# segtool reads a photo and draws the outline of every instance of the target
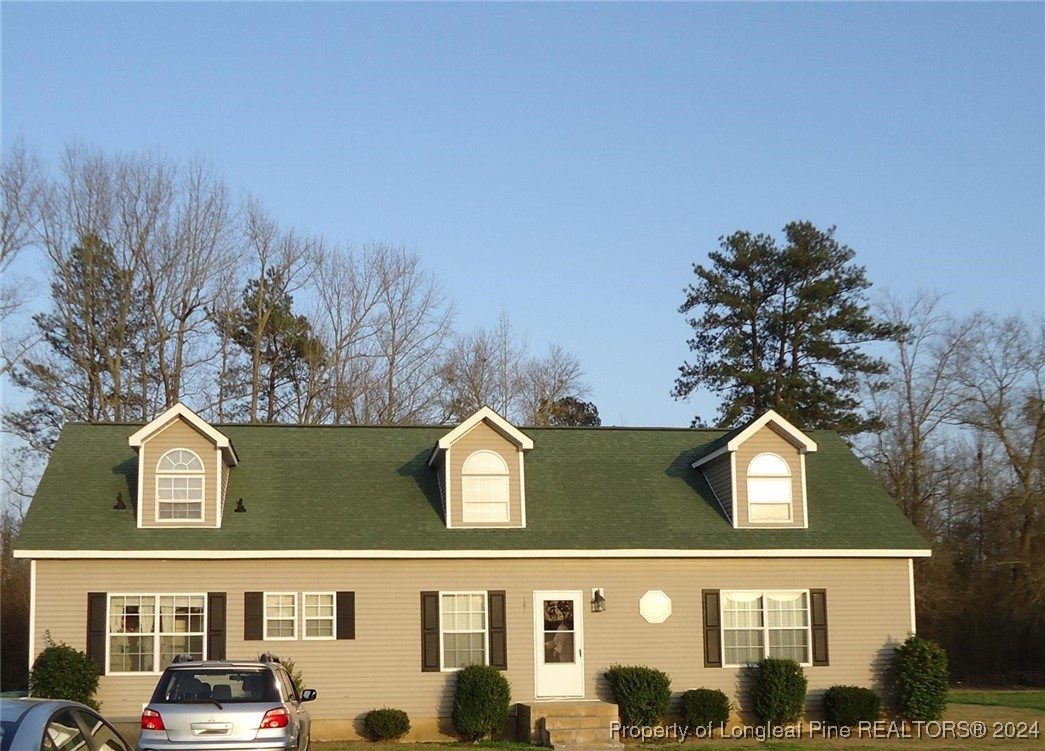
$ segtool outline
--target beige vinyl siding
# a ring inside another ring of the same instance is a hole
[[[519,464],[519,450],[517,446],[484,421],[479,423],[450,447],[446,464],[449,474],[451,526],[455,528],[466,527],[523,527],[522,493]],[[464,522],[462,507],[462,469],[465,461],[473,453],[480,450],[487,450],[498,454],[507,464],[509,475],[509,523],[496,522],[492,523]]]
[[[601,676],[611,664],[642,664],[668,671],[675,693],[702,686],[721,689],[736,702],[739,669],[703,667],[701,590],[827,588],[831,666],[805,668],[813,694],[837,683],[881,687],[882,670],[892,649],[907,637],[911,622],[908,559],[747,560],[743,559],[540,560],[406,560],[38,561],[34,654],[42,649],[45,631],[56,641],[86,649],[86,593],[170,593],[227,592],[227,657],[252,658],[267,650],[292,659],[320,698],[309,707],[314,719],[356,719],[374,707],[393,706],[407,711],[413,720],[451,714],[453,673],[421,673],[420,634],[420,591],[506,591],[509,678],[514,702],[534,700],[533,590],[577,590],[586,603],[594,586],[605,588],[606,612],[584,614],[585,698],[611,699]],[[243,592],[259,590],[286,592],[350,590],[356,593],[356,638],[350,641],[243,641]],[[137,717],[158,676],[103,676],[98,695],[108,717]],[[672,616],[663,624],[649,624],[639,615],[639,598],[652,589],[663,590],[672,600]]]
[[[709,484],[712,488],[717,498],[724,508],[727,515],[732,519],[733,511],[731,456],[727,453],[701,467]]]
[[[219,463],[214,444],[182,419],[177,418],[143,441],[139,454],[139,471],[141,475],[141,518],[143,527],[188,526],[217,527],[217,498]],[[206,473],[204,485],[204,519],[200,522],[182,520],[167,522],[158,522],[156,518],[156,467],[159,460],[167,451],[179,448],[188,449],[196,453],[204,464]]]
[[[738,526],[781,527],[805,527],[803,496],[802,462],[797,448],[778,433],[768,424],[738,447],[736,454],[736,483],[737,497],[735,505]],[[788,465],[791,471],[792,515],[792,522],[754,523],[749,521],[747,493],[747,476],[748,466],[755,457],[763,453],[772,453],[781,457]]]

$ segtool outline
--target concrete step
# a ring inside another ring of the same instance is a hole
[[[610,735],[609,727],[597,729],[577,729],[573,730],[561,729],[548,732],[548,744],[556,749],[567,748],[571,749],[584,748],[619,748],[623,745]]]
[[[608,731],[611,723],[617,719],[617,715],[607,716],[594,715],[586,716],[581,715],[575,716],[550,716],[544,716],[545,728],[550,731],[562,730],[601,729]]]

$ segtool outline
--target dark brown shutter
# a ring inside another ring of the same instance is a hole
[[[226,660],[226,607],[227,597],[225,592],[213,592],[207,594],[207,646],[206,659],[213,660]]]
[[[107,613],[107,593],[88,593],[87,612],[87,655],[97,664],[100,674],[105,674],[106,665]]]
[[[264,592],[244,592],[244,641],[263,640],[264,628]]]
[[[505,614],[506,606],[506,596],[504,591],[488,591],[489,625],[489,665],[503,671],[507,669],[507,653]]]
[[[336,595],[336,639],[341,640],[350,640],[355,639],[355,592],[339,591]]]
[[[722,667],[720,610],[720,597],[719,590],[702,590],[703,608],[704,634],[704,667]]]
[[[812,665],[817,666],[825,666],[829,665],[826,589],[810,589],[811,607],[812,647]]]
[[[421,592],[422,658],[422,672],[436,672],[440,670],[440,659],[439,650],[440,646],[439,599],[438,592]]]

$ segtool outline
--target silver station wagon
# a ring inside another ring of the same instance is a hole
[[[274,655],[265,654],[257,661],[212,661],[194,662],[181,655],[165,669],[151,698],[142,715],[138,751],[307,751],[310,740],[310,718],[304,704],[316,698],[316,690],[306,689],[298,693],[288,672]]]

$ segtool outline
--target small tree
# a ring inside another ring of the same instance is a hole
[[[452,722],[456,730],[464,737],[473,741],[477,741],[502,729],[507,721],[511,697],[509,683],[502,673],[495,668],[484,665],[470,665],[457,672],[452,717]]]
[[[775,725],[791,724],[800,720],[805,706],[806,694],[808,681],[801,666],[796,661],[789,659],[765,658],[755,668],[755,678],[752,692],[754,708],[761,720]]]
[[[36,659],[31,670],[29,680],[31,696],[42,698],[63,699],[80,702],[97,710],[100,706],[93,697],[97,689],[99,672],[96,664],[84,653],[64,643],[55,644],[47,633],[47,646]]]
[[[946,706],[949,677],[948,659],[945,651],[936,642],[912,635],[895,651],[892,661],[894,693],[902,715],[910,721],[931,721],[940,719]]]

